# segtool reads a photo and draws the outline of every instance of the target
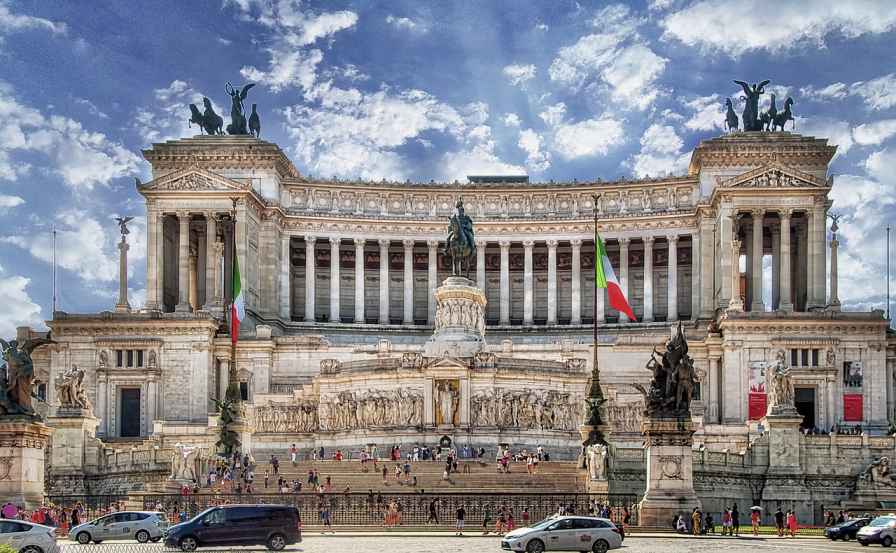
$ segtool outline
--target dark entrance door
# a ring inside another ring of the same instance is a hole
[[[140,437],[140,406],[141,390],[138,388],[122,388],[120,391],[120,437]]]
[[[795,388],[795,406],[799,414],[803,416],[803,421],[800,428],[815,428],[816,423],[815,416],[815,388]]]

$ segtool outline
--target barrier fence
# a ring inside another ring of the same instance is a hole
[[[495,525],[501,513],[512,513],[516,527],[522,526],[525,510],[531,523],[557,513],[562,507],[565,513],[588,514],[607,506],[614,521],[622,522],[627,512],[630,525],[637,525],[637,508],[638,496],[614,494],[544,493],[407,493],[252,494],[203,494],[187,496],[172,494],[143,494],[142,505],[145,510],[164,510],[173,521],[194,515],[209,507],[225,504],[244,503],[288,504],[298,508],[304,526],[322,525],[322,513],[328,510],[332,526],[357,527],[400,526],[409,527],[432,526],[454,527],[456,509],[463,505],[466,513],[465,519],[467,527],[481,527],[488,515],[489,525]],[[433,510],[436,517],[430,517]]]

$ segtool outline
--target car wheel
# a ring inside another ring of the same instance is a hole
[[[145,543],[149,541],[150,537],[149,533],[145,530],[139,530],[135,535],[135,539],[140,543]]]
[[[93,540],[93,543],[96,544],[101,544],[102,542],[102,540]]]
[[[881,545],[884,547],[890,547],[893,543],[893,539],[889,536],[885,536],[881,541]]]
[[[541,553],[545,551],[545,547],[543,542],[538,539],[534,539],[528,543],[526,549],[527,553]]]
[[[195,538],[191,536],[188,536],[181,539],[179,543],[179,546],[182,551],[189,552],[195,551],[198,545],[198,544]]]
[[[869,545],[867,542],[860,541],[859,543],[863,546],[866,547]]]
[[[76,537],[76,541],[80,544],[84,545],[88,544],[91,540],[91,535],[87,532],[83,531],[78,533]]]
[[[608,542],[602,539],[598,539],[593,545],[592,549],[593,553],[606,553],[609,548]]]
[[[267,546],[269,550],[275,551],[279,551],[285,548],[286,544],[286,538],[281,534],[274,534],[268,539]]]
[[[40,547],[33,545],[22,548],[19,552],[20,553],[43,553],[43,551]]]

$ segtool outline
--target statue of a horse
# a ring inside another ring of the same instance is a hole
[[[203,114],[206,124],[207,132],[210,134],[224,134],[223,127],[223,118],[216,113],[213,108],[210,101],[207,97],[203,97],[203,102],[205,109]]]
[[[727,109],[726,114],[726,123],[729,131],[737,131],[739,127],[739,121],[738,117],[735,112],[730,98],[726,98],[725,104]]]
[[[769,109],[763,112],[760,117],[760,123],[765,131],[770,131],[773,123],[778,113],[776,105],[776,94],[770,94],[770,104]]]
[[[457,218],[453,217],[449,224],[449,239],[446,244],[445,253],[451,257],[452,263],[452,275],[462,275],[469,278],[470,262],[475,254],[475,244],[471,243],[466,235],[460,228]]]
[[[792,113],[791,108],[794,102],[792,98],[788,97],[785,102],[783,111],[777,114],[774,119],[772,130],[777,130],[780,126],[780,130],[783,131],[787,121],[793,121],[793,129],[795,129],[795,120]]]

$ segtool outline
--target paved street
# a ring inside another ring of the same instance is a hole
[[[623,548],[617,551],[624,553],[753,553],[761,552],[776,553],[798,553],[862,551],[873,551],[880,548],[867,549],[854,542],[832,542],[820,539],[725,539],[715,538],[697,539],[637,536],[627,538]],[[446,536],[325,536],[309,534],[300,545],[289,547],[288,551],[308,553],[331,553],[335,551],[351,551],[362,552],[373,551],[393,553],[476,553],[501,552],[499,538],[475,536],[461,538]],[[68,543],[62,546],[62,553],[160,553],[166,550],[159,544],[113,543],[107,542],[101,545],[80,545]],[[246,548],[227,548],[226,551],[267,551],[263,547]],[[202,551],[224,551],[210,549]]]

